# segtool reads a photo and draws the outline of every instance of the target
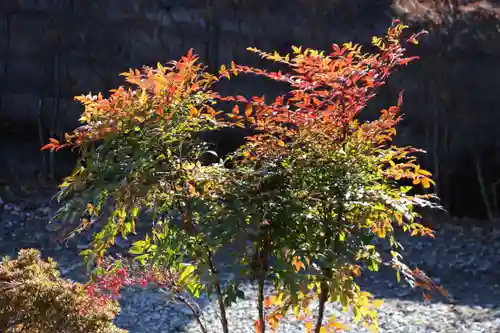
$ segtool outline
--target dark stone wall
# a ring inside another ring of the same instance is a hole
[[[424,148],[430,152],[423,162],[437,174],[440,193],[458,215],[484,215],[484,207],[474,167],[479,160],[490,193],[492,184],[500,175],[499,145],[495,135],[500,119],[498,92],[500,72],[498,33],[498,21],[484,20],[453,22],[438,26],[423,19],[411,18],[411,9],[400,5],[406,1],[376,0],[326,1],[298,0],[2,0],[0,4],[0,178],[12,179],[11,174],[36,174],[42,167],[42,156],[36,148],[50,136],[59,136],[74,126],[81,110],[73,96],[90,92],[107,91],[121,84],[122,80],[117,74],[130,68],[177,59],[191,47],[211,69],[233,60],[251,65],[262,64],[256,55],[245,50],[249,46],[286,52],[291,45],[328,49],[332,42],[354,41],[369,44],[372,36],[382,34],[396,15],[412,23],[412,29],[431,28],[431,32],[418,47],[412,47],[411,53],[421,55],[423,59],[392,77],[371,106],[374,110],[395,103],[399,89],[405,89],[405,122],[400,129],[400,141]],[[273,83],[251,78],[239,78],[229,86],[221,85],[220,90],[245,94],[273,94],[281,89]]]
[[[1,107],[0,120],[12,122],[24,122],[37,120],[41,111],[44,125],[49,127],[58,110],[58,122],[65,125],[75,119],[80,110],[78,105],[72,101],[73,95],[93,91],[107,91],[121,82],[117,74],[131,67],[177,59],[191,47],[200,55],[204,61],[213,67],[231,61],[256,63],[256,56],[245,50],[251,45],[270,50],[276,48],[286,50],[292,44],[303,44],[311,46],[327,46],[334,40],[366,39],[370,33],[381,32],[391,21],[384,13],[387,6],[384,1],[370,1],[364,10],[344,17],[334,15],[335,10],[344,7],[332,1],[332,7],[316,14],[306,1],[218,0],[156,0],[89,0],[41,1],[35,0],[15,1],[3,0],[0,6],[0,59]],[[364,18],[354,24],[355,16]],[[345,19],[350,16],[354,18],[351,23]]]

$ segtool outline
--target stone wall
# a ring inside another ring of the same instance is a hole
[[[302,44],[314,46],[328,46],[332,40],[346,41],[352,38],[365,38],[374,32],[381,32],[390,22],[390,18],[384,16],[385,1],[372,1],[364,11],[374,9],[369,15],[357,12],[355,16],[363,16],[363,20],[345,24],[349,13],[342,19],[334,16],[335,8],[342,8],[333,1],[329,12],[316,14],[306,1],[220,0],[172,0],[168,1],[138,0],[102,0],[98,1],[80,0],[53,1],[31,0],[2,0],[0,7],[0,82],[1,106],[0,120],[12,122],[36,121],[40,116],[45,127],[50,127],[57,111],[63,125],[75,120],[80,108],[72,101],[73,95],[93,91],[106,91],[121,83],[117,74],[131,67],[177,59],[191,47],[212,67],[234,60],[239,62],[256,63],[256,56],[245,50],[249,45],[265,49],[288,49],[291,44]],[[253,83],[246,87],[243,83],[236,87],[251,92]],[[270,89],[259,84],[259,90]]]
[[[52,135],[58,135],[74,126],[81,110],[72,96],[89,92],[106,91],[119,85],[123,80],[117,75],[129,68],[177,59],[191,47],[211,69],[233,60],[251,65],[260,64],[258,57],[245,49],[250,46],[286,52],[292,44],[328,49],[332,42],[341,43],[349,40],[369,44],[371,36],[383,33],[393,17],[398,15],[411,19],[411,0],[350,0],[124,0],[0,0],[0,135],[9,138],[0,141],[0,170],[16,170],[17,166],[39,164],[41,156],[37,153],[26,154],[26,149],[17,149],[14,141],[29,140],[35,147]],[[421,45],[410,51],[421,56],[423,60],[393,76],[371,106],[375,109],[395,102],[400,89],[405,89],[405,124],[401,128],[401,141],[430,150],[425,163],[438,174],[447,191],[466,179],[470,186],[462,188],[462,199],[477,207],[483,205],[475,174],[469,167],[479,160],[484,167],[484,175],[489,183],[500,177],[500,162],[492,158],[500,150],[498,142],[493,135],[500,117],[497,100],[500,69],[497,25],[461,23],[434,29]],[[221,85],[220,90],[232,89],[244,94],[273,94],[280,88],[272,83],[252,78],[238,78],[231,86]],[[413,28],[434,27],[424,19],[413,21]],[[12,135],[14,128],[19,135]]]

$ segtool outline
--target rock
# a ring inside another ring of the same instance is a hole
[[[17,197],[16,196],[13,192],[9,185],[2,185],[4,186],[0,186],[0,195],[5,203],[10,202],[15,202],[17,201]]]
[[[41,214],[45,216],[49,216],[52,215],[52,210],[50,206],[46,206],[46,207],[37,208],[39,209],[37,211]]]

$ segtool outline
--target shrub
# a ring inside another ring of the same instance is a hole
[[[5,258],[0,266],[0,327],[2,332],[51,333],[55,332],[82,333],[96,333],[127,332],[114,326],[112,321],[119,311],[118,305],[112,301],[96,302],[94,298],[88,295],[83,285],[61,278],[56,264],[53,260],[43,261],[37,249],[20,250],[17,260]]]
[[[419,270],[412,271],[400,262],[399,245],[393,234],[396,227],[415,235],[432,235],[432,231],[417,222],[416,206],[436,206],[431,195],[412,195],[414,185],[431,186],[430,173],[420,168],[413,154],[420,150],[390,144],[400,117],[401,95],[397,105],[381,111],[379,119],[364,123],[357,120],[359,114],[394,70],[416,59],[404,57],[405,51],[400,42],[404,26],[395,21],[383,38],[372,38],[378,52],[362,54],[359,44],[333,45],[332,54],[294,47],[291,56],[251,49],[266,59],[280,63],[286,69],[276,72],[240,65],[222,66],[217,77],[204,73],[192,53],[168,67],[131,72],[125,75],[135,89],[118,88],[107,100],[101,96],[78,98],[85,104],[84,129],[68,135],[63,145],[54,139],[45,149],[58,149],[65,145],[81,149],[82,162],[61,186],[60,198],[72,193],[77,195],[68,200],[61,213],[78,211],[84,214],[80,231],[99,221],[105,221],[101,231],[95,235],[91,248],[83,252],[90,264],[95,258],[99,267],[105,251],[119,234],[126,236],[132,232],[139,214],[151,212],[152,231],[129,250],[151,273],[160,274],[162,285],[182,299],[182,292],[197,297],[200,293],[215,294],[219,307],[223,332],[229,332],[225,308],[243,294],[238,288],[241,281],[258,281],[258,317],[255,324],[257,332],[265,332],[266,324],[276,330],[280,318],[291,310],[306,321],[306,328],[316,333],[343,329],[342,323],[323,319],[325,302],[341,302],[345,309],[351,308],[357,320],[377,331],[376,302],[354,282],[365,267],[375,272],[383,259],[372,241],[376,238],[387,239],[391,247],[389,263],[411,282],[430,290],[440,289]],[[269,104],[264,97],[220,96],[209,89],[213,83],[243,73],[251,73],[289,84],[290,90]],[[256,134],[229,157],[231,169],[223,161],[211,164],[200,163],[202,154],[213,154],[198,134],[228,126],[249,126]],[[233,267],[240,266],[239,279],[223,284],[213,257],[233,244],[242,245],[233,248]],[[234,102],[232,113],[223,116],[213,108],[215,101]],[[119,261],[115,269],[99,270],[122,281],[124,272]],[[320,300],[315,323],[308,306],[314,300]],[[264,282],[271,282],[275,287],[275,295],[264,295]],[[400,180],[410,180],[413,186],[400,186]],[[408,42],[417,42],[417,34],[409,37]],[[104,206],[110,207],[110,214],[105,214]]]

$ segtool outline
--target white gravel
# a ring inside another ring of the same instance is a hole
[[[436,299],[430,303],[425,302],[420,292],[412,290],[404,284],[396,284],[394,271],[384,268],[380,272],[367,274],[360,282],[360,286],[386,302],[379,311],[380,333],[500,333],[500,228],[488,230],[473,228],[465,231],[444,223],[439,229],[435,240],[429,239],[403,237],[401,242],[405,245],[404,262],[413,267],[417,266],[433,277],[438,278],[454,298],[453,304],[441,299]],[[47,206],[29,202],[17,205],[6,204],[0,215],[0,255],[8,254],[15,255],[20,248],[33,247],[41,249],[45,256],[54,256],[63,270],[74,266],[80,259],[70,250],[54,247],[47,237],[46,222],[51,211]],[[125,291],[121,300],[122,311],[116,322],[119,327],[126,329],[131,333],[167,333],[200,332],[193,316],[184,306],[167,305],[164,294],[151,290],[134,290]],[[255,333],[253,322],[256,317],[255,301],[256,293],[252,286],[245,286],[247,299],[240,301],[229,309],[230,333]],[[200,307],[211,333],[222,333],[217,315],[216,306],[205,299],[200,299]],[[282,322],[278,332],[294,333],[305,332],[303,324],[290,317]],[[330,303],[327,312],[336,314],[338,320],[350,325],[353,317],[339,311],[339,306]],[[352,333],[367,333],[366,329],[353,326]],[[67,275],[77,279],[76,270]]]
[[[418,266],[439,279],[455,300],[451,302],[437,298],[429,302],[425,301],[420,291],[409,288],[404,282],[398,284],[392,269],[384,268],[379,272],[367,274],[359,283],[363,287],[385,302],[379,310],[380,333],[500,333],[500,229],[488,232],[485,241],[483,229],[475,228],[464,233],[462,229],[444,224],[439,229],[435,240],[404,237],[400,238],[405,247],[405,261],[412,266]],[[116,322],[120,327],[129,329],[130,333],[147,333],[200,332],[194,317],[183,306],[166,306],[162,293],[143,290],[126,292],[121,302],[124,310]],[[257,315],[256,305],[256,289],[249,285],[243,288],[247,297],[231,307],[228,312],[230,333],[248,333],[255,332],[253,323]],[[216,304],[203,299],[200,303],[205,321],[211,332],[216,333],[222,332]],[[335,314],[337,319],[351,327],[353,333],[369,333],[367,329],[353,325],[352,316],[342,312],[338,304],[329,304],[327,310],[329,316]],[[294,316],[290,316],[281,322],[278,332],[294,333],[305,332],[304,324],[295,320]]]
[[[500,309],[485,308],[480,306],[455,305],[440,303],[428,303],[415,300],[409,301],[394,299],[385,299],[385,303],[379,310],[380,332],[395,333],[407,332],[412,333],[480,333],[500,333]],[[167,305],[157,292],[140,291],[126,294],[123,301],[123,311],[117,322],[120,327],[129,329],[130,333],[156,333],[191,332],[196,333],[201,332],[193,316],[183,306]],[[253,324],[257,314],[255,306],[256,302],[256,290],[248,285],[244,290],[248,295],[247,299],[239,301],[228,310],[230,332],[237,333],[246,333],[255,332]],[[217,333],[222,332],[216,304],[205,304],[203,311],[203,319],[210,332]],[[352,316],[341,311],[340,307],[330,303],[327,309],[328,317],[334,314],[339,321],[345,323],[352,328],[351,332],[360,333],[369,333],[367,329],[352,324]],[[280,323],[279,332],[294,333],[305,332],[304,323],[298,321],[291,315]]]

